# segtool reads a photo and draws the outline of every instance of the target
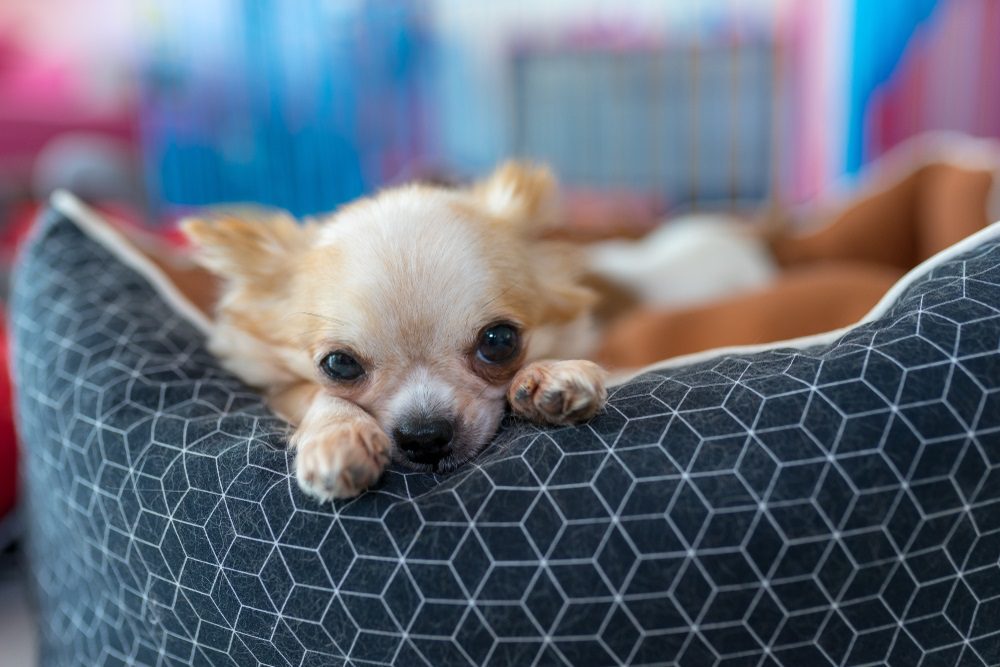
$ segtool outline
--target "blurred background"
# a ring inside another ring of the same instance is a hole
[[[462,181],[482,174],[501,159],[518,155],[549,162],[584,213],[610,204],[638,227],[651,226],[665,214],[694,210],[753,212],[764,206],[792,206],[827,196],[900,141],[929,129],[952,129],[979,136],[1000,136],[1000,0],[489,0],[44,0],[1,0],[0,7],[0,259],[6,262],[42,197],[65,186],[90,199],[114,206],[138,225],[163,227],[193,206],[238,201],[262,202],[304,215],[322,212],[379,187],[415,178]],[[30,621],[14,612],[18,589],[0,585],[0,650],[12,664],[30,664]],[[14,534],[14,435],[7,410],[0,417],[0,550]],[[23,654],[8,651],[16,643],[28,646]]]
[[[320,212],[386,184],[418,177],[469,178],[513,154],[550,162],[566,185],[585,193],[632,198],[658,210],[750,208],[770,199],[793,203],[819,196],[906,137],[927,129],[956,129],[979,135],[1000,135],[1000,7],[995,0],[693,0],[612,2],[569,0],[467,2],[463,0],[4,0],[0,7],[0,199],[7,207],[68,184],[87,196],[127,203],[147,220],[167,220],[192,205],[252,200],[289,209],[299,215]]]

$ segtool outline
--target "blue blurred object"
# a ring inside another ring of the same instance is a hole
[[[514,57],[514,152],[549,161],[566,184],[653,193],[674,206],[714,208],[757,204],[768,196],[772,171],[766,167],[772,160],[775,77],[775,46],[769,35],[706,31],[697,38],[640,37],[631,41],[614,31],[537,46],[523,45]]]
[[[848,115],[846,173],[856,173],[872,156],[865,154],[868,139],[866,135],[866,113],[872,93],[892,76],[914,32],[935,10],[942,0],[855,0],[854,21]]]
[[[423,154],[427,143],[422,80],[428,75],[425,60],[428,44],[419,2],[364,0],[349,2],[254,0],[232,0],[206,5],[192,0],[160,0],[157,44],[147,56],[142,83],[141,130],[149,187],[166,208],[250,200],[284,208],[300,216],[329,210],[413,168]]]

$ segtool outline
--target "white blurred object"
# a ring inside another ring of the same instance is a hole
[[[137,161],[128,145],[118,139],[94,133],[79,132],[60,135],[48,142],[38,155],[33,166],[32,187],[35,195],[41,200],[47,199],[52,192],[59,189],[66,189],[88,198],[138,203],[142,186],[138,175],[140,171]]]
[[[29,579],[16,554],[0,554],[0,665],[15,667],[26,667],[38,664],[37,635],[38,631],[37,622],[32,606],[27,583]]]
[[[746,223],[725,216],[713,215],[689,215],[667,222],[643,239],[636,241],[607,241],[595,244],[588,249],[588,266],[591,271],[612,280],[634,292],[644,305],[671,308],[702,303],[765,286],[774,280],[778,269],[766,244],[749,230]]]

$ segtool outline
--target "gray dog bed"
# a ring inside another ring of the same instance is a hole
[[[353,500],[322,506],[298,491],[284,444],[287,430],[257,394],[220,369],[206,349],[196,316],[165,293],[155,271],[108,242],[113,236],[91,212],[66,196],[41,220],[20,260],[11,312],[20,432],[24,442],[30,557],[41,612],[43,665],[558,665],[809,666],[832,665],[1000,665],[1000,226],[994,226],[919,268],[902,282],[868,320],[849,330],[787,346],[710,354],[650,371],[612,390],[606,413],[580,427],[547,429],[508,418],[492,446],[474,463],[444,478],[392,468],[377,488]]]

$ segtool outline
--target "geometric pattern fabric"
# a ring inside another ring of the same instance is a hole
[[[606,412],[580,427],[547,429],[507,418],[494,444],[475,462],[446,477],[391,468],[376,489],[355,499],[320,505],[298,491],[285,445],[287,429],[256,393],[217,366],[198,332],[163,301],[145,279],[59,214],[42,220],[19,263],[11,315],[20,430],[25,446],[29,552],[42,618],[42,665],[432,665],[643,665],[796,667],[834,665],[949,666],[1000,665],[1000,243],[992,241],[935,268],[908,288],[886,315],[823,346],[734,354],[649,373],[611,391]]]

